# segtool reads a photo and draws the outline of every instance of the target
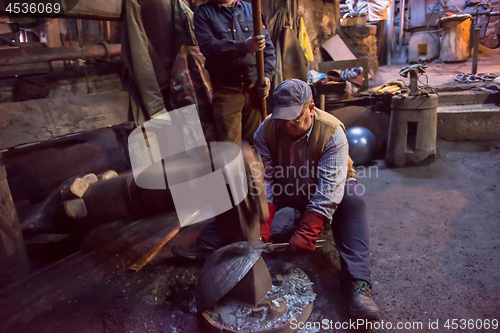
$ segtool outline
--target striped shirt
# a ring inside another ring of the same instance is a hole
[[[264,165],[264,172],[265,186],[268,202],[276,203],[276,197],[285,198],[285,205],[298,209],[296,202],[303,201],[299,205],[310,211],[320,214],[330,220],[337,206],[343,198],[348,166],[348,144],[346,136],[341,126],[338,127],[327,143],[317,166],[312,165],[307,152],[307,147],[313,124],[304,136],[293,142],[281,131],[281,143],[279,147],[279,151],[283,165],[278,166],[274,165],[272,156],[266,144],[264,136],[264,127],[262,122],[254,136],[255,140],[255,147],[260,154]],[[308,191],[311,185],[315,186],[315,191]],[[276,189],[277,184],[281,187]],[[279,205],[283,204],[281,199]]]

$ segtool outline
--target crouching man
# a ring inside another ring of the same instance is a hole
[[[318,238],[327,224],[331,224],[341,263],[341,286],[348,296],[350,314],[358,318],[377,320],[381,313],[371,297],[371,272],[369,242],[369,229],[366,216],[364,198],[356,193],[357,183],[351,161],[348,155],[348,144],[343,124],[333,116],[315,107],[310,87],[302,80],[290,79],[280,83],[273,96],[274,109],[272,113],[260,126],[254,135],[255,147],[260,154],[264,165],[264,174],[270,217],[267,221],[261,221],[261,236],[265,242],[271,241],[271,224],[277,210],[284,207],[291,207],[300,213],[301,218],[290,241],[290,249],[297,254],[304,254],[315,250]],[[316,191],[311,191],[311,186],[315,187]]]

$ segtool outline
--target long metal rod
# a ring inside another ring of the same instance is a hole
[[[477,74],[478,60],[478,53],[479,43],[481,28],[476,28],[474,29],[473,42],[473,51],[472,70],[472,74]]]
[[[183,224],[180,224],[173,229],[166,237],[162,239],[162,241],[152,248],[142,256],[141,256],[139,260],[130,266],[129,269],[137,272],[154,259],[163,247],[173,239],[179,232],[183,228],[182,225],[189,225],[192,222],[200,215],[200,211],[198,209],[186,219]]]
[[[395,5],[394,0],[390,5],[388,9],[388,18],[386,21],[386,30],[387,34],[386,38],[387,58],[387,65],[391,65],[394,46],[394,21],[395,9]]]
[[[400,29],[399,36],[398,51],[401,52],[403,48],[403,39],[404,33],[405,13],[405,0],[400,0]]]
[[[44,62],[64,60],[103,58],[107,57],[118,56],[121,54],[121,44],[110,44],[104,45],[100,44],[98,45],[88,45],[81,47],[65,47],[43,48],[12,48],[0,50],[0,65],[17,65],[22,64]]]
[[[254,27],[254,31],[255,35],[263,35],[262,13],[261,8],[261,4],[260,0],[252,0],[253,23]],[[264,56],[263,51],[257,51],[256,54],[257,76],[257,80],[256,84],[258,87],[262,87],[265,85],[264,66]],[[262,120],[267,117],[267,111],[265,99],[259,102],[261,105]]]

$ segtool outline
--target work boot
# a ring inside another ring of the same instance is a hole
[[[216,248],[208,244],[201,240],[196,239],[194,243],[187,247],[181,247],[177,245],[172,248],[172,253],[183,258],[193,260],[204,260],[216,251]]]
[[[356,318],[372,320],[380,320],[380,310],[374,302],[372,298],[371,291],[371,287],[369,283],[363,280],[358,279],[349,281],[346,285],[347,288],[348,298],[349,313]]]

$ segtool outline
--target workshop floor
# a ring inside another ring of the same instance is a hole
[[[449,63],[444,63],[436,60],[427,64],[428,66],[426,73],[428,81],[423,77],[419,77],[422,84],[428,84],[439,91],[470,90],[468,89],[479,90],[490,83],[485,82],[475,83],[460,83],[454,80],[455,76],[460,73],[471,73],[472,67],[472,58],[465,62]],[[500,77],[500,49],[484,49],[488,54],[480,52],[478,60],[478,73],[486,73],[484,74],[494,73]],[[373,78],[370,79],[369,86],[374,87],[395,79],[403,79],[407,81],[410,79],[401,77],[399,74],[401,68],[408,66],[408,64],[396,64],[398,65],[381,66]]]
[[[381,310],[385,328],[369,330],[373,332],[429,332],[428,323],[439,319],[437,332],[449,331],[443,327],[447,319],[500,319],[500,142],[475,143],[467,142],[461,143],[439,142],[439,156],[432,165],[388,170],[381,161],[370,168],[358,168],[359,183],[367,189],[365,194],[370,225],[374,298]],[[200,267],[171,257],[168,249],[164,249],[158,258],[138,273],[128,272],[125,265],[116,265],[91,278],[73,277],[81,281],[76,292],[65,294],[49,304],[42,298],[35,304],[26,304],[26,312],[0,324],[0,332],[204,332],[196,329],[193,292]],[[289,261],[304,269],[314,283],[317,296],[310,322],[325,320],[342,323],[350,320],[339,293],[339,269],[338,254],[330,243],[326,248],[307,256],[297,257],[274,256],[271,258]],[[395,330],[397,322],[422,322],[422,329]],[[301,332],[348,332],[352,329],[328,330],[306,329]],[[278,213],[278,220],[289,218],[292,212],[283,210]],[[394,326],[387,330],[388,321]],[[4,308],[10,304],[0,304]]]

